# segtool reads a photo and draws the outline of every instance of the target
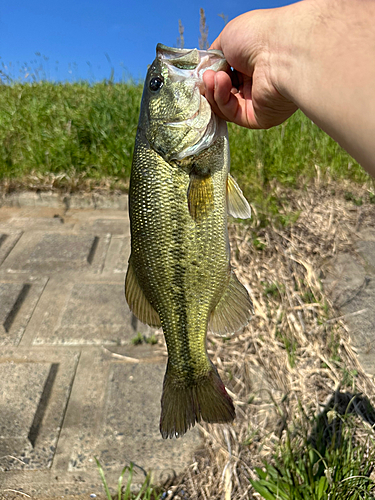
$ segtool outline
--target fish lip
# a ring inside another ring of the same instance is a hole
[[[224,60],[224,55],[222,51],[215,49],[210,49],[204,50],[193,48],[195,49],[184,49],[172,47],[167,46],[161,43],[158,43],[156,49],[157,56],[162,56],[166,58],[174,56],[178,56],[176,58],[183,56],[195,51],[199,54],[207,54],[207,53],[211,54],[216,55]]]
[[[228,70],[229,66],[222,51],[214,49],[203,50],[193,49],[182,49],[166,46],[158,42],[156,49],[157,59],[179,70],[186,60],[185,64],[189,65],[187,61],[190,59],[190,65],[196,67],[188,68],[183,68],[182,71],[193,70],[193,76],[195,76],[201,80],[203,74],[207,69],[211,69],[215,71]]]

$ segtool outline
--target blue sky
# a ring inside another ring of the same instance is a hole
[[[40,78],[47,78],[51,80],[68,80],[87,79],[93,82],[110,77],[112,66],[116,80],[123,78],[143,79],[149,65],[155,57],[155,46],[159,42],[176,47],[178,35],[178,22],[180,18],[184,27],[185,47],[189,48],[198,47],[199,31],[199,9],[204,8],[209,29],[208,38],[212,42],[224,27],[224,20],[218,15],[222,13],[230,20],[240,14],[253,9],[276,7],[292,3],[294,0],[250,0],[246,3],[235,0],[173,0],[162,1],[152,0],[26,0],[3,0],[0,4],[0,69],[15,79],[26,73],[33,73],[37,70]]]

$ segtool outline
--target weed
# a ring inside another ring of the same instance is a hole
[[[147,343],[151,345],[153,345],[157,344],[158,341],[155,335],[153,334],[149,337],[145,337],[146,344]]]
[[[139,345],[143,344],[144,338],[143,336],[139,331],[136,336],[131,339],[132,344],[135,345]]]
[[[157,500],[161,499],[162,495],[159,489],[155,488],[151,483],[151,478],[149,474],[147,474],[139,492],[136,494],[132,492],[132,485],[135,465],[131,462],[129,466],[124,467],[119,477],[117,488],[117,493],[116,500]],[[98,459],[95,456],[95,459],[104,488],[106,494],[107,500],[114,500],[110,492],[103,469]],[[124,476],[128,471],[128,476],[126,485],[123,485]]]
[[[280,330],[276,328],[275,337],[281,340],[284,345],[286,352],[287,350],[289,364],[291,368],[294,368],[296,364],[296,352],[298,345],[296,341],[290,336],[288,336],[280,331]]]
[[[132,338],[131,342],[132,342],[133,345],[140,345],[144,343],[148,344],[153,345],[157,344],[157,339],[155,335],[153,333],[151,336],[147,337],[139,332],[138,332],[136,336]]]
[[[271,283],[263,282],[262,280],[261,284],[263,285],[264,289],[264,294],[267,296],[271,296],[275,298],[280,298],[283,293],[284,293],[285,289],[284,285],[283,285],[279,283]]]
[[[252,241],[254,248],[255,248],[260,251],[264,250],[266,247],[267,246],[266,243],[261,242],[258,238],[254,237]]]
[[[200,8],[200,29],[199,48],[202,49],[208,49],[209,45],[208,40],[208,27],[206,23],[206,21],[205,12],[203,8]]]
[[[375,465],[375,451],[372,443],[368,437],[367,445],[355,444],[353,421],[346,416],[340,416],[333,410],[326,413],[327,425],[331,425],[333,419],[340,421],[339,431],[331,436],[331,440],[322,445],[325,429],[315,426],[313,432],[318,433],[319,437],[308,436],[306,423],[301,431],[297,431],[287,427],[285,443],[280,445],[273,458],[273,463],[265,463],[263,468],[255,468],[258,479],[250,481],[255,490],[266,500],[347,500],[372,499],[375,491],[375,483],[370,477]]]
[[[344,199],[347,201],[352,201],[356,206],[360,206],[364,203],[363,202],[362,198],[356,198],[353,194],[352,192],[346,191],[344,194]]]

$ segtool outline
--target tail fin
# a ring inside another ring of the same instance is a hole
[[[160,431],[163,438],[179,437],[201,420],[211,423],[221,423],[232,422],[235,417],[235,411],[232,400],[226,391],[225,387],[218,374],[216,368],[212,365],[211,370],[205,375],[193,382],[182,382],[174,378],[169,372],[168,367],[165,375],[161,403]]]

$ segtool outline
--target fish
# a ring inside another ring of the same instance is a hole
[[[228,213],[237,218],[248,218],[251,214],[250,206],[238,185],[229,172],[230,156],[226,122],[213,113],[210,105],[204,96],[202,75],[208,68],[216,71],[229,69],[222,52],[215,50],[179,49],[157,44],[155,59],[148,69],[143,91],[132,165],[129,192],[129,210],[131,233],[131,250],[125,282],[125,294],[130,310],[142,322],[153,327],[161,327],[166,341],[168,356],[161,401],[160,431],[163,438],[180,437],[201,420],[211,423],[230,423],[235,417],[234,404],[207,353],[206,338],[208,330],[221,335],[231,334],[247,324],[253,312],[252,302],[246,289],[238,280],[230,264],[230,249],[227,224]]]

